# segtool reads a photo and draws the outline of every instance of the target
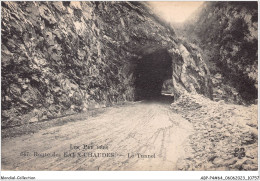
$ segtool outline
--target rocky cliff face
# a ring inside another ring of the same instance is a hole
[[[145,4],[136,2],[2,2],[2,68],[2,93],[1,97],[2,109],[2,127],[44,120],[94,108],[108,106],[117,102],[128,101],[133,101],[148,93],[156,94],[161,88],[163,80],[173,78],[173,92],[176,98],[185,92],[201,93],[211,98],[211,83],[208,69],[196,47],[183,41],[178,40],[172,28],[154,15]],[[148,76],[154,74],[158,76]],[[154,84],[156,88],[152,89]]]
[[[202,50],[204,59],[207,63],[213,78],[214,95],[214,99],[218,100],[221,99],[231,102],[241,104],[249,104],[254,103],[257,98],[257,79],[258,37],[257,33],[258,21],[258,17],[257,2],[206,2],[197,13],[193,15],[189,22],[179,29],[179,35],[182,35],[189,39],[189,41],[196,43]]]

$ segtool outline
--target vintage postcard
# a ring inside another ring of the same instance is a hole
[[[258,171],[258,1],[142,1],[35,1],[1,1],[1,171]]]

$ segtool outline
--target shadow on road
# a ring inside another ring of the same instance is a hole
[[[143,100],[141,101],[144,103],[150,104],[152,103],[168,105],[174,102],[174,96],[170,94],[162,94],[162,95],[154,97],[150,97]]]

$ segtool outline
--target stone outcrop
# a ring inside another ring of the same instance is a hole
[[[144,3],[134,2],[2,2],[2,52],[2,93],[1,97],[2,109],[2,127],[10,126],[39,121],[100,107],[105,107],[121,101],[133,101],[137,99],[136,88],[136,67],[140,67],[140,62],[150,55],[154,55],[158,52],[172,62],[171,71],[167,76],[172,76],[173,82],[173,92],[176,98],[184,92],[190,92],[203,94],[211,98],[211,83],[208,69],[195,46],[179,40],[176,36],[173,29],[153,14],[149,8]],[[142,66],[149,66],[148,61]],[[160,56],[157,56],[158,60],[153,60],[160,62]],[[156,70],[156,67],[152,66]]]
[[[214,99],[218,100],[222,99],[228,102],[239,104],[255,104],[257,97],[258,87],[257,83],[258,79],[257,73],[258,47],[257,43],[258,39],[257,26],[258,28],[258,6],[256,1],[246,2],[205,2],[201,8],[183,25],[175,28],[178,35],[183,36],[200,47],[204,59],[207,64],[215,83],[213,85]]]

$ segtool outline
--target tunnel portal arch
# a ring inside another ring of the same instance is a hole
[[[169,54],[167,50],[168,49],[162,49],[156,51],[152,53],[147,54],[138,59],[136,64],[134,73],[135,77],[135,100],[152,99],[157,97],[161,95],[162,86],[164,81],[168,79],[172,79],[172,58]]]

